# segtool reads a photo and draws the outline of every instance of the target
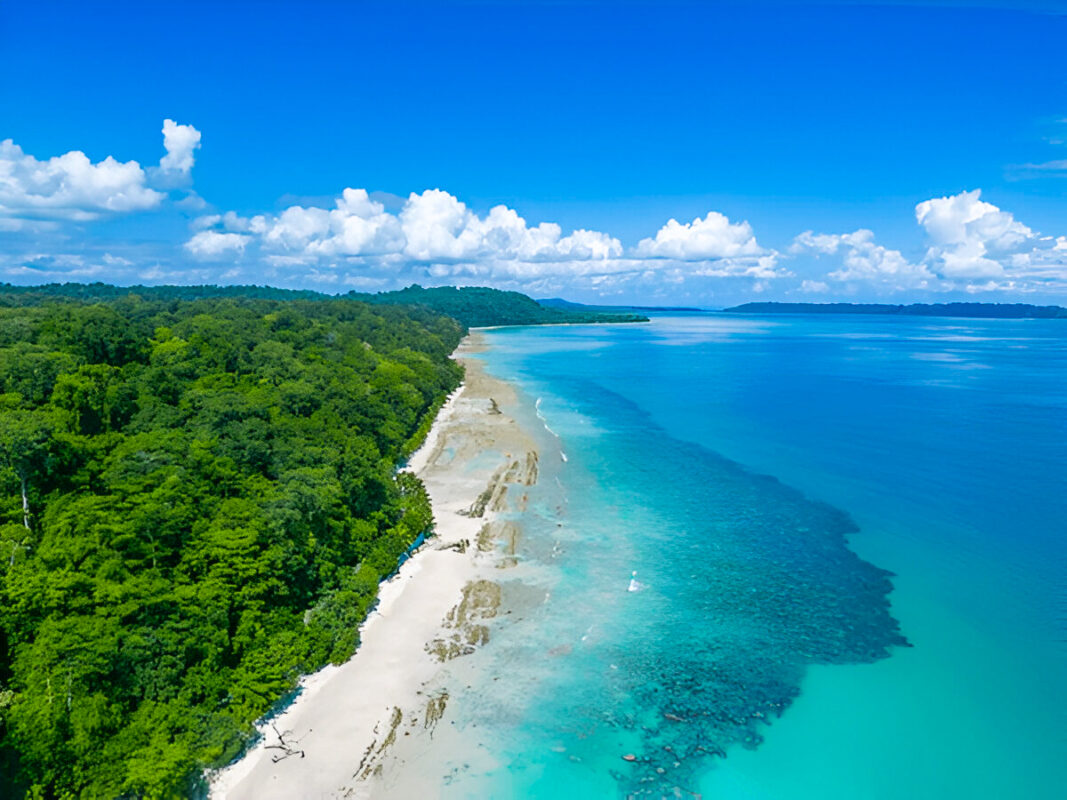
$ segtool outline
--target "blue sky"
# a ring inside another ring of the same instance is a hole
[[[572,299],[718,305],[751,299],[929,301],[961,299],[1067,302],[1067,19],[1057,2],[965,3],[444,3],[265,2],[93,3],[9,0],[0,6],[0,279],[18,283],[62,281],[266,283],[334,291],[389,289],[412,282],[486,284]]]

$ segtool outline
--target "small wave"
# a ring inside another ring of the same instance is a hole
[[[560,438],[558,434],[552,429],[548,425],[546,417],[541,412],[541,405],[543,398],[539,396],[535,402],[535,412],[538,419],[542,421],[544,427],[549,433],[557,438]]]
[[[561,451],[560,452],[560,456],[562,461],[564,462],[568,462],[568,458],[565,452]]]

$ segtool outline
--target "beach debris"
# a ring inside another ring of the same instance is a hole
[[[272,750],[280,750],[282,754],[272,754],[271,759],[272,763],[276,763],[292,756],[297,755],[301,758],[305,758],[305,753],[303,749],[298,749],[294,745],[299,744],[300,739],[290,739],[292,731],[280,731],[272,721],[271,726],[278,740],[277,744],[266,745],[265,749]]]

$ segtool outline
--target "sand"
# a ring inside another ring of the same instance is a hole
[[[408,467],[424,481],[432,502],[437,533],[380,588],[380,602],[361,628],[361,643],[355,655],[343,665],[328,667],[302,680],[300,694],[284,712],[260,727],[263,737],[243,758],[211,776],[211,800],[296,800],[302,798],[365,798],[385,795],[380,778],[384,764],[397,740],[413,731],[432,731],[447,707],[447,691],[424,691],[449,661],[466,656],[488,640],[500,600],[499,568],[513,564],[515,520],[495,520],[496,514],[524,509],[526,488],[536,482],[539,457],[534,441],[507,412],[517,401],[511,386],[486,375],[479,361],[468,358],[483,347],[479,333],[466,338],[455,355],[468,367],[465,382],[442,408],[422,448],[411,457]]]

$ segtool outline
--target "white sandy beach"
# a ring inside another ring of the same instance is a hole
[[[300,696],[270,724],[262,726],[263,738],[242,759],[211,777],[211,800],[295,800],[302,798],[367,798],[383,793],[375,777],[397,738],[433,726],[443,713],[447,695],[421,692],[449,660],[468,654],[491,634],[485,622],[495,616],[501,589],[492,579],[506,553],[497,550],[493,541],[515,535],[514,522],[492,522],[496,512],[523,508],[523,488],[536,481],[538,457],[534,442],[505,411],[516,402],[510,386],[485,375],[479,362],[464,357],[480,348],[479,334],[471,334],[455,354],[467,364],[466,382],[444,405],[423,447],[412,458],[408,467],[422,477],[432,502],[437,534],[401,567],[397,575],[381,586],[379,605],[362,626],[359,650],[346,664],[325,668],[303,680]],[[292,755],[279,748],[276,730],[281,733]]]

